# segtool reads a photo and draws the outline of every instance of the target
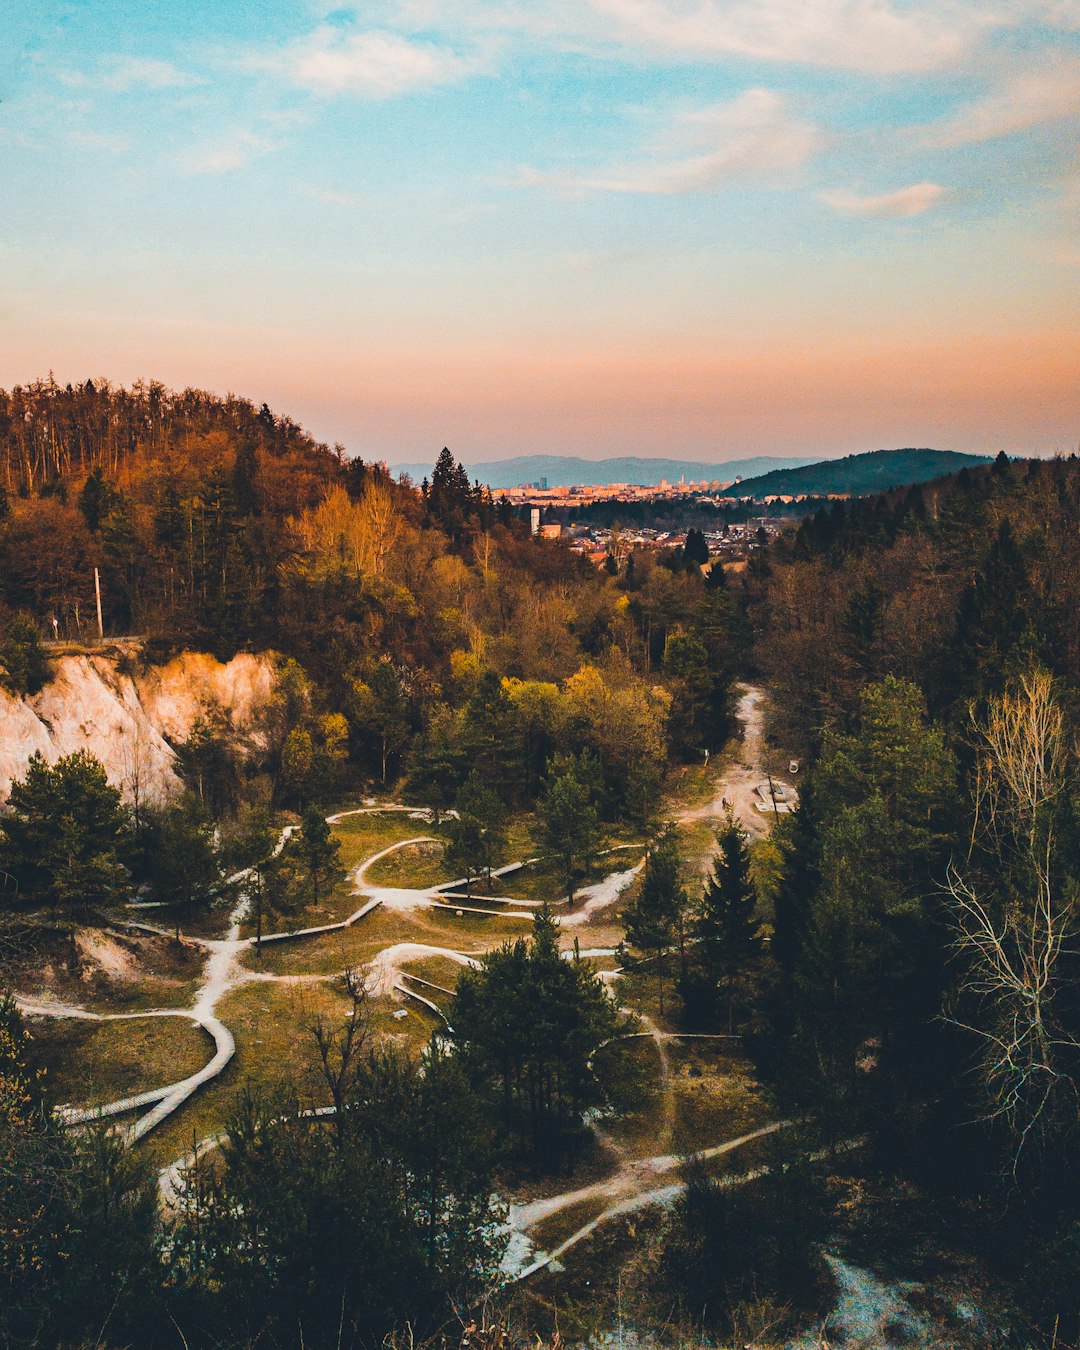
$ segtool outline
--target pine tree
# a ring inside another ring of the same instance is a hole
[[[318,905],[322,897],[329,893],[346,874],[339,861],[340,842],[332,836],[331,829],[318,807],[309,806],[303,812],[300,830],[294,841],[294,851],[298,862],[307,877],[312,904]]]
[[[670,821],[663,828],[649,852],[640,892],[627,906],[624,917],[627,940],[633,948],[652,954],[656,964],[660,1011],[664,1012],[664,989],[665,959],[677,944],[684,972],[686,963],[685,943],[686,893],[681,883],[676,825]]]
[[[0,829],[0,864],[18,885],[14,895],[19,903],[42,903],[68,909],[81,909],[115,899],[129,878],[120,858],[128,843],[128,814],[122,805],[119,791],[110,785],[101,763],[87,751],[78,751],[49,766],[39,752],[31,756],[24,779],[12,783],[7,811]]]
[[[701,899],[696,925],[702,961],[707,977],[714,988],[723,987],[726,995],[728,1033],[733,1031],[736,1000],[740,984],[759,956],[761,942],[756,914],[756,894],[750,872],[750,861],[746,832],[730,814],[717,836],[719,851]]]
[[[593,766],[582,757],[558,756],[553,762],[546,789],[537,806],[539,821],[538,841],[541,847],[551,851],[556,857],[569,904],[573,905],[575,876],[580,865],[587,868],[600,843],[600,827],[594,792],[592,788]]]

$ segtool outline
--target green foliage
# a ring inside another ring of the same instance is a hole
[[[435,1047],[422,1067],[390,1051],[366,1053],[351,1077],[338,1130],[309,1115],[287,1087],[268,1098],[245,1096],[228,1126],[219,1174],[190,1173],[174,1240],[174,1276],[195,1321],[217,1336],[224,1330],[239,1344],[267,1334],[277,1343],[291,1343],[299,1330],[308,1346],[376,1343],[407,1320],[421,1336],[436,1329],[456,1306],[468,1305],[490,1281],[502,1246],[497,1227],[501,1215],[491,1196],[489,1138],[461,1067]]]
[[[597,765],[590,756],[555,756],[546,787],[537,805],[538,825],[537,843],[540,849],[556,856],[569,905],[573,903],[576,878],[580,869],[587,869],[600,846],[601,836],[596,800]]]
[[[461,720],[447,705],[440,705],[434,710],[427,727],[414,750],[408,781],[408,795],[433,810],[436,820],[451,806],[467,773],[467,753],[462,733]]]
[[[235,736],[227,717],[220,712],[209,713],[196,719],[186,740],[176,747],[177,769],[186,786],[204,802],[215,818],[234,810],[239,800],[241,785],[240,765]]]
[[[800,1307],[814,1307],[820,1297],[821,1270],[820,1245],[827,1235],[831,1216],[826,1188],[817,1168],[805,1161],[806,1139],[778,1137],[767,1148],[766,1174],[750,1183],[732,1185],[710,1178],[700,1163],[690,1159],[686,1194],[677,1204],[664,1243],[661,1268],[665,1295],[677,1294],[692,1321],[729,1333],[741,1304],[771,1296]]]
[[[657,975],[661,1013],[664,1008],[664,982],[666,958],[677,944],[680,950],[683,977],[687,971],[685,944],[688,898],[681,881],[677,828],[672,821],[664,826],[649,850],[640,891],[627,905],[624,912],[626,938],[631,947],[650,956]]]
[[[0,1341],[9,1346],[129,1343],[150,1303],[160,1274],[156,1257],[156,1189],[150,1169],[105,1130],[94,1130],[77,1139],[64,1134],[46,1108],[44,1076],[33,1068],[31,1041],[11,998],[0,996]]]
[[[726,994],[728,1032],[733,1031],[736,1002],[741,984],[758,963],[761,950],[760,926],[756,916],[757,896],[751,875],[751,864],[746,832],[730,815],[717,835],[718,853],[695,914],[694,929],[699,944],[697,949],[708,989],[714,992],[722,988]]]
[[[533,937],[506,944],[482,958],[480,969],[463,973],[448,1016],[468,1075],[489,1104],[503,1134],[518,1155],[541,1169],[552,1168],[577,1148],[584,1109],[602,1100],[603,1084],[591,1059],[598,1045],[613,1034],[617,1021],[616,1006],[591,968],[575,957],[565,961],[558,950],[558,927],[546,908],[535,917]]]
[[[466,881],[466,894],[471,895],[472,882],[486,872],[490,890],[492,869],[505,840],[505,811],[499,797],[485,785],[479,773],[474,769],[458,794],[456,804],[457,815],[447,826],[448,842],[445,853],[446,863],[454,870],[460,870]]]
[[[192,793],[186,793],[162,806],[152,806],[146,810],[138,844],[146,860],[145,870],[153,898],[174,910],[177,936],[183,916],[211,904],[220,889],[222,870],[213,820],[204,802]]]
[[[921,1050],[927,1027],[940,1009],[943,954],[934,901],[945,876],[955,810],[956,766],[939,729],[928,723],[921,693],[907,682],[891,677],[862,691],[857,731],[851,736],[830,736],[789,839],[788,875],[778,898],[778,957],[782,974],[773,1018],[789,1041],[788,1088],[798,1100],[815,1101],[835,1126],[869,1104],[869,1091],[885,1072],[915,1082],[925,1073]],[[880,1067],[877,1080],[868,1068]]]
[[[122,860],[129,846],[129,820],[118,790],[109,785],[103,766],[87,751],[79,751],[50,766],[38,752],[31,757],[24,779],[13,782],[0,831],[0,864],[13,880],[15,891],[6,893],[14,903],[48,905],[72,912],[113,901],[122,893],[129,876]]]
[[[17,613],[6,625],[0,640],[0,682],[13,693],[20,695],[33,695],[41,689],[48,677],[48,666],[39,628],[27,613]]]
[[[299,831],[293,836],[285,850],[287,856],[294,860],[304,877],[310,902],[317,906],[346,875],[339,861],[340,841],[333,836],[330,827],[320,809],[310,805],[303,812]]]
[[[391,759],[401,754],[410,734],[409,701],[398,672],[390,661],[384,659],[376,665],[368,682],[356,680],[353,690],[353,715],[356,726],[376,743],[381,783],[386,787],[388,770]]]

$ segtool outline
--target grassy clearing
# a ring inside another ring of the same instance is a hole
[[[339,859],[346,872],[346,878],[317,905],[310,904],[284,917],[264,920],[264,931],[281,931],[340,922],[356,911],[364,901],[355,890],[355,873],[358,867],[374,855],[398,842],[435,833],[425,821],[412,820],[406,812],[375,815],[361,815],[348,817],[333,827],[333,834],[341,845]],[[249,917],[241,927],[242,936],[253,936],[255,931],[254,921]],[[398,884],[382,882],[377,884]]]
[[[244,1091],[255,1089],[273,1095],[293,1091],[308,1105],[323,1105],[329,1097],[320,1076],[311,1027],[320,1015],[335,1024],[342,1023],[352,1008],[337,979],[286,982],[251,982],[223,998],[217,1011],[236,1037],[237,1053],[220,1078],[205,1087],[147,1138],[143,1146],[155,1165],[162,1166],[191,1149],[193,1141],[215,1136],[223,1129]],[[374,1000],[370,1008],[372,1037],[393,1042],[412,1054],[419,1054],[439,1020],[413,1003],[404,1006],[398,998]],[[405,1006],[405,1017],[396,1018],[393,1014]]]
[[[201,1028],[180,1018],[148,1018],[144,1020],[93,1022],[63,1018],[36,1018],[31,1020],[35,1060],[46,1069],[49,1097],[58,1105],[95,1106],[177,1081],[199,1070],[214,1054],[212,1042]]]
[[[433,984],[454,992],[457,981],[465,967],[448,958],[436,955],[423,957],[407,963],[407,969],[412,973]]]
[[[695,809],[708,805],[719,792],[725,769],[741,750],[741,742],[732,739],[720,752],[711,754],[707,765],[702,762],[680,766],[672,773],[666,785],[665,800],[667,809],[673,814],[686,809]]]
[[[753,1076],[748,1062],[730,1050],[727,1042],[687,1041],[668,1041],[667,1046],[672,1073],[671,1085],[675,1098],[674,1153],[688,1154],[740,1136],[766,1123],[770,1118],[770,1103]],[[723,1163],[723,1170],[743,1171],[747,1165],[741,1150]]]
[[[444,861],[445,843],[440,841],[418,844],[408,844],[383,858],[370,867],[365,876],[366,885],[412,889],[427,889],[447,880],[452,880]]]
[[[609,1197],[597,1196],[579,1201],[541,1221],[529,1233],[529,1238],[538,1252],[550,1252],[602,1213],[612,1203]]]
[[[710,871],[717,850],[716,833],[719,821],[696,820],[682,824],[679,830],[679,843],[683,866],[684,877],[689,885],[695,884],[692,879],[699,877],[703,880]]]
[[[265,946],[260,957],[251,949],[243,956],[243,965],[251,971],[285,975],[308,974],[335,974],[350,966],[366,964],[386,948],[402,942],[416,942],[459,950],[467,954],[479,954],[509,938],[528,931],[530,921],[510,919],[494,910],[491,918],[464,912],[459,918],[455,906],[448,905],[404,911],[385,906],[376,909],[351,928],[321,936]]]

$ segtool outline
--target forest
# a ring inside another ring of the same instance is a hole
[[[768,1307],[777,1345],[828,1297],[824,1247],[856,1224],[909,1260],[971,1262],[1009,1311],[975,1343],[1058,1348],[1078,1344],[1080,984],[1077,734],[1080,729],[1080,460],[998,460],[913,488],[820,507],[730,575],[678,550],[631,553],[598,570],[529,530],[443,450],[419,487],[309,439],[292,421],[233,397],[46,383],[0,395],[0,667],[8,690],[31,695],[47,679],[50,651],[94,636],[93,568],[100,570],[107,632],[139,635],[147,659],[183,648],[277,651],[280,665],[257,751],[242,751],[230,726],[205,721],[175,751],[186,791],[170,803],[126,803],[90,755],[31,761],[0,819],[1,962],[11,965],[36,925],[75,947],[75,928],[137,893],[194,931],[251,887],[256,959],[264,928],[321,913],[347,872],[338,804],[393,791],[424,810],[435,840],[402,833],[363,866],[398,848],[438,844],[462,922],[495,906],[492,877],[513,856],[542,859],[549,890],[510,892],[536,909],[498,944],[462,953],[452,989],[442,967],[422,975],[445,1025],[412,1057],[380,1037],[378,1003],[356,965],[334,972],[337,1016],[313,1015],[305,1039],[308,1067],[271,1093],[255,1084],[234,1097],[215,1165],[190,1162],[163,1224],[150,1165],[107,1129],[67,1129],[16,1001],[0,1001],[0,1344],[15,1345],[375,1346],[436,1340],[491,1295],[505,1244],[503,1188],[582,1183],[596,1162],[597,1113],[632,1114],[633,1061],[605,1051],[621,1037],[733,1039],[771,1141],[738,1188],[688,1144],[678,1198],[641,1227],[653,1244],[650,1261],[597,1261],[583,1303],[617,1295],[705,1344],[746,1344],[747,1309]],[[728,782],[707,766],[752,755],[735,716],[748,688],[767,694],[765,762],[799,763],[798,808],[749,832],[723,795],[719,819],[693,805]],[[601,856],[642,842],[642,866],[621,875],[613,966],[601,971],[559,925],[604,874]],[[551,1336],[567,1290],[551,1283],[532,1302],[503,1295],[522,1337]],[[264,964],[250,977],[323,980]]]

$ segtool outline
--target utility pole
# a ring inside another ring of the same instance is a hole
[[[103,625],[99,569],[95,565],[94,570],[95,592],[97,617],[99,632],[99,638],[103,639]]]

